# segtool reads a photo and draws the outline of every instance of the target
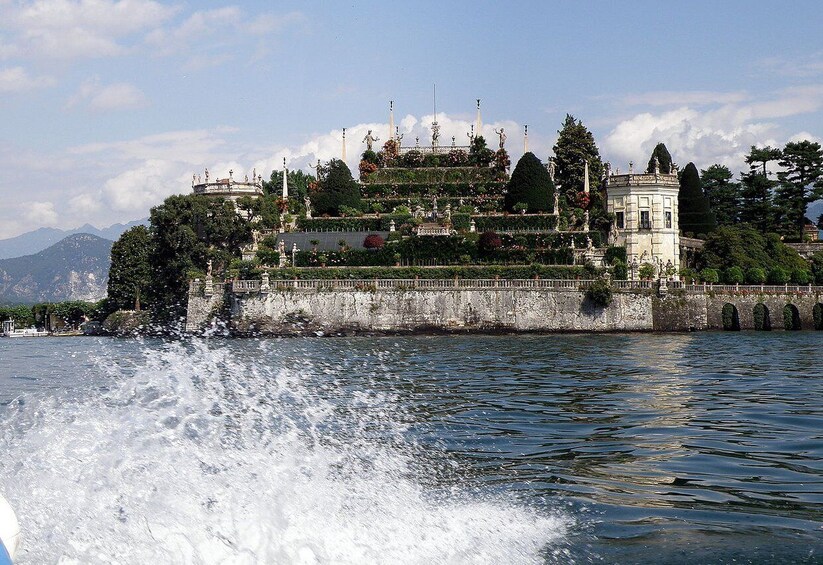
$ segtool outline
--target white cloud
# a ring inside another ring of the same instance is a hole
[[[39,226],[54,226],[58,221],[58,215],[52,202],[40,201],[33,201],[23,205],[23,215],[29,222]]]
[[[0,69],[0,92],[21,92],[39,88],[50,87],[57,83],[53,78],[45,76],[33,77],[22,67],[17,66]]]
[[[819,76],[823,75],[823,52],[819,51],[810,54],[804,57],[797,57],[790,59],[783,57],[771,57],[762,59],[756,62],[753,66],[753,72],[759,75],[767,74],[779,74],[784,76],[806,78]]]
[[[736,103],[744,101],[750,97],[744,92],[687,91],[656,91],[644,93],[626,95],[621,102],[628,105],[657,106],[702,105],[715,105],[721,103]]]
[[[103,86],[98,78],[94,78],[83,83],[75,94],[67,103],[67,109],[83,105],[93,111],[108,111],[134,109],[146,106],[149,102],[143,92],[133,85],[126,83],[117,83]]]
[[[695,102],[655,113],[645,112],[621,120],[606,137],[603,144],[604,155],[625,165],[631,159],[644,164],[655,144],[664,141],[676,162],[683,164],[691,160],[700,168],[716,163],[724,164],[735,170],[743,170],[743,158],[752,145],[781,145],[776,139],[789,137],[780,131],[777,121],[782,118],[815,112],[823,106],[823,85],[811,85],[784,89],[765,98],[753,100],[746,96],[718,97],[718,102],[712,104],[700,97],[694,97]],[[698,110],[695,106],[710,106]]]
[[[231,6],[212,10],[195,12],[174,29],[156,29],[146,36],[146,43],[158,49],[159,53],[166,55],[175,54],[188,49],[192,45],[197,45],[202,48],[206,44],[215,39],[225,42],[225,33],[234,34],[238,32],[241,19],[241,10],[235,6]]]

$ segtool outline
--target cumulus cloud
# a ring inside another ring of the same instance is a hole
[[[127,83],[116,83],[103,86],[98,78],[94,78],[83,83],[78,90],[67,102],[66,107],[71,108],[82,106],[94,111],[107,111],[137,109],[147,105],[148,101],[144,93],[136,87]]]
[[[17,66],[0,69],[0,92],[21,92],[39,88],[52,87],[56,82],[53,78],[46,76],[32,77],[23,67]]]
[[[42,201],[32,201],[24,205],[23,215],[29,222],[34,224],[39,227],[44,226],[53,226],[57,224],[58,220],[58,215],[52,202]]]
[[[701,93],[691,98],[692,102],[658,112],[645,112],[620,120],[607,135],[603,143],[604,154],[623,163],[647,158],[656,143],[664,141],[676,161],[693,161],[700,167],[720,162],[734,169],[742,169],[744,156],[752,145],[781,145],[790,136],[778,126],[778,119],[818,111],[823,105],[823,84],[783,89],[759,100],[736,92],[727,97],[718,96],[714,105]],[[672,96],[671,100],[688,100],[689,96]]]

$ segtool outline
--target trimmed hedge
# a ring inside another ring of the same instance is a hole
[[[446,196],[459,197],[486,196],[502,196],[505,188],[505,183],[485,181],[471,182],[466,181],[453,183],[383,183],[367,184],[360,187],[364,198],[381,197],[417,197]]]
[[[554,229],[557,223],[557,217],[550,215],[500,215],[498,216],[472,216],[476,224],[477,231],[481,232],[486,231],[525,230],[529,229],[536,230],[544,230],[548,231]]]
[[[366,185],[403,183],[410,184],[428,184],[474,182],[495,181],[497,172],[489,167],[460,166],[454,167],[418,167],[412,168],[387,167],[379,169],[371,174],[365,182]]]
[[[344,217],[329,217],[327,218],[299,218],[297,221],[297,228],[301,231],[378,231],[382,230],[382,218]]]

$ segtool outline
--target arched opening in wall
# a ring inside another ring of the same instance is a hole
[[[762,303],[758,303],[754,308],[753,312],[754,324],[754,329],[757,330],[767,331],[771,330],[771,322],[768,308]]]
[[[801,330],[801,323],[798,308],[792,304],[786,304],[783,309],[783,321],[785,330]]]
[[[740,327],[739,316],[737,308],[732,303],[725,303],[722,309],[722,319],[723,329],[727,331],[739,331]]]
[[[813,312],[814,330],[823,330],[823,304],[818,303],[813,307]]]

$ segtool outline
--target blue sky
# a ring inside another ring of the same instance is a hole
[[[395,118],[409,143],[418,135],[427,142],[432,112],[432,84],[437,84],[437,110],[444,137],[463,140],[474,117],[474,100],[481,97],[485,135],[502,126],[508,133],[507,147],[515,160],[523,152],[522,125],[529,125],[530,149],[546,160],[566,112],[580,118],[593,132],[604,159],[625,171],[628,161],[645,162],[655,143],[664,140],[677,163],[695,162],[702,169],[718,161],[741,171],[742,157],[751,144],[783,145],[787,140],[823,137],[823,8],[816,2],[625,2],[235,2],[165,2],[145,0],[0,0],[0,238],[45,226],[70,228],[88,222],[101,226],[140,218],[168,195],[190,191],[191,175],[206,168],[222,177],[231,167],[237,177],[255,169],[266,176],[286,158],[290,168],[307,168],[308,164],[340,155],[340,128],[348,127],[348,157],[354,169],[367,128],[386,139],[389,100],[395,100]]]

